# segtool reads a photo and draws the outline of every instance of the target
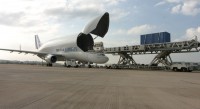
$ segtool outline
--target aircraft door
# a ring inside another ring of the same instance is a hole
[[[105,14],[94,19],[87,24],[84,28],[82,32],[85,34],[89,34],[89,33],[99,36],[103,38],[108,31],[109,25],[109,14],[107,11]]]

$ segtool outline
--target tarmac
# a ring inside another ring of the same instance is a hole
[[[0,64],[0,109],[200,109],[200,72],[189,72],[191,73],[184,72],[158,71],[132,70],[99,69],[97,68],[75,68],[53,67],[48,67],[32,65],[6,65]]]

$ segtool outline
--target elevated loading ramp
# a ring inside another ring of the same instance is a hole
[[[195,52],[199,52],[198,47],[200,47],[200,42],[197,41],[197,38],[195,38],[195,39],[187,41],[176,42],[164,43],[157,43],[153,44],[139,45],[127,46],[117,47],[105,48],[104,52],[107,54],[119,55],[120,57],[118,64],[136,65],[137,64],[133,58],[132,55],[153,54],[157,54],[154,59],[153,59],[149,65],[157,64],[161,63],[167,66],[169,66],[172,64],[172,60],[170,56],[171,53],[186,53]]]

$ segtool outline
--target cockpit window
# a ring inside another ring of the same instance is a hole
[[[96,54],[99,56],[105,56],[105,54]]]

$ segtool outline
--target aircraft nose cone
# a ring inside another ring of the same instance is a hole
[[[108,62],[109,58],[103,54],[97,54],[92,57],[94,58],[90,57],[92,58],[87,58],[91,60],[89,61],[100,64],[104,64],[104,63]]]
[[[106,55],[104,58],[105,63],[108,62],[109,59]]]

